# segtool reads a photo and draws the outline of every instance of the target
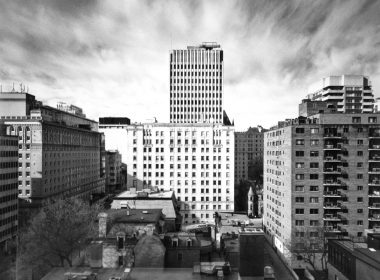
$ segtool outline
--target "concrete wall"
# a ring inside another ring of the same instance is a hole
[[[359,259],[356,259],[356,279],[365,280],[379,279],[380,277],[380,267],[374,268],[376,267],[371,266],[364,262]]]

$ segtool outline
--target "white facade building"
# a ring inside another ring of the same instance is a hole
[[[128,165],[128,188],[135,187],[139,190],[151,187],[166,190],[173,190],[181,205],[181,211],[184,223],[196,223],[202,221],[212,221],[214,211],[234,211],[234,127],[220,124],[191,124],[146,123],[117,126],[100,125],[99,130],[105,134],[107,150],[123,146],[122,153],[123,162]],[[112,141],[108,142],[111,137]]]
[[[329,107],[334,106],[337,112],[350,113],[371,113],[374,109],[374,96],[372,90],[371,82],[368,77],[361,75],[341,75],[339,76],[333,76],[325,77],[320,81],[309,87],[307,98],[314,101],[327,101]]]
[[[203,43],[198,46],[189,46],[184,50],[172,50],[170,54],[170,123],[223,123],[223,51],[217,43]]]

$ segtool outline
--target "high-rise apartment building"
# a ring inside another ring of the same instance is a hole
[[[5,126],[0,123],[0,251],[2,252],[7,249],[7,244],[11,239],[16,237],[17,233],[18,218],[18,183],[17,185],[18,177],[18,139],[14,136],[7,136]]]
[[[322,229],[326,237],[335,236],[349,236],[353,238],[362,237],[366,228],[380,227],[380,113],[345,114],[337,113],[323,113],[281,122],[264,134],[264,225],[266,233],[270,235],[280,252],[285,254],[290,241],[297,248],[302,249],[306,237],[312,242],[317,242]]]
[[[134,187],[138,189],[153,188],[175,191],[176,196],[180,202],[184,223],[194,223],[213,220],[213,214],[216,210],[223,211],[234,211],[234,127],[220,124],[179,124],[157,123],[138,124],[124,125],[123,129],[100,125],[99,129],[105,133],[107,146],[107,139],[115,135],[115,131],[122,132],[118,138],[120,144],[112,143],[116,146],[125,146],[126,150],[122,157],[128,168],[128,188]]]
[[[241,179],[245,181],[250,180],[261,180],[263,164],[264,141],[264,134],[265,130],[260,126],[256,127],[250,127],[247,131],[241,132],[235,132],[235,182],[237,185]]]
[[[19,198],[38,203],[46,199],[70,196],[75,196],[90,199],[92,194],[104,192],[105,186],[104,166],[102,157],[103,153],[102,135],[97,131],[98,127],[97,122],[85,118],[80,115],[73,114],[50,107],[36,101],[34,96],[27,93],[10,92],[0,94],[0,118],[7,127],[7,135],[18,136],[18,186]]]
[[[322,80],[309,88],[309,93],[306,98],[315,101],[326,101],[329,108],[336,108],[336,112],[353,113],[371,113],[374,109],[374,97],[372,90],[371,82],[368,77],[360,75],[343,75],[339,76],[331,76],[323,78]]]
[[[177,50],[170,51],[170,123],[223,123],[223,51],[217,43],[203,43],[198,46],[188,46],[187,49]]]

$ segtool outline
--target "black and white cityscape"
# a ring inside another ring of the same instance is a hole
[[[101,0],[0,0],[0,280],[89,280],[202,279],[369,280],[380,279],[380,31],[380,2],[373,0],[322,1],[194,0]]]

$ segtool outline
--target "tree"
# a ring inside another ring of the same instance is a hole
[[[315,272],[317,269],[317,262],[319,258],[321,262],[321,267],[323,271],[327,271],[327,255],[328,251],[327,246],[326,231],[323,226],[318,226],[316,227],[302,227],[298,228],[292,235],[292,239],[287,246],[290,250],[290,252],[294,257],[298,259],[302,259],[305,263],[310,265]]]
[[[43,207],[37,215],[32,219],[28,228],[20,235],[19,258],[19,263],[31,266],[43,266],[47,264],[52,267],[55,266],[65,266],[65,262],[71,267],[73,264],[74,253],[78,253],[87,245],[89,238],[93,237],[96,233],[94,222],[99,212],[99,207],[95,205],[90,206],[81,200],[73,198],[67,198],[55,202]]]

